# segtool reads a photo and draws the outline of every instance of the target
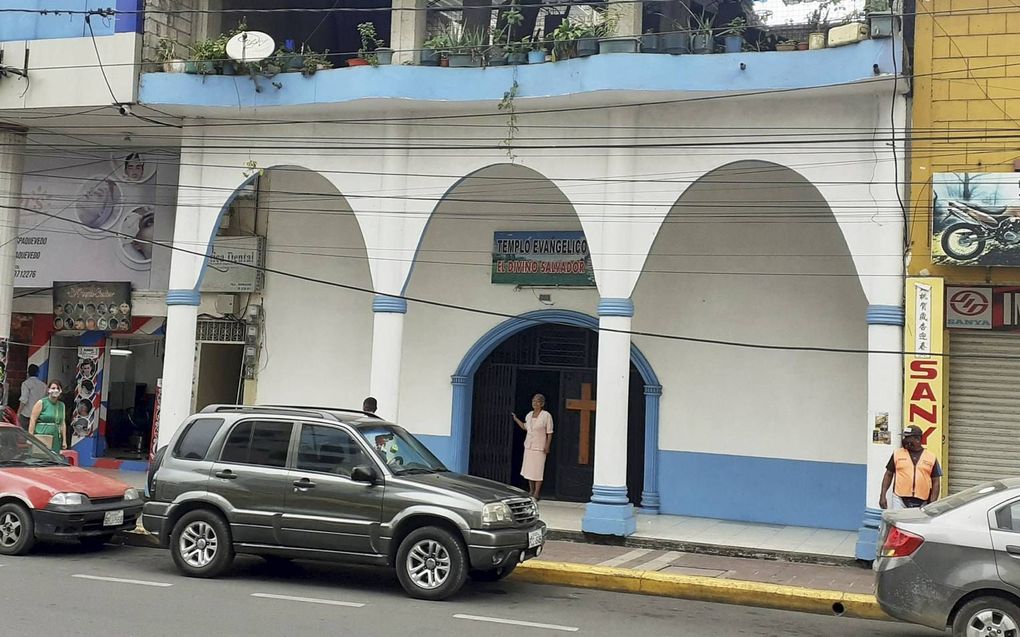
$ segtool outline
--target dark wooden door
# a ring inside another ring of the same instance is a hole
[[[516,427],[510,416],[514,401],[514,380],[515,364],[485,363],[475,375],[475,398],[473,402],[469,470],[471,475],[487,478],[510,485],[512,477],[513,444]]]
[[[554,438],[556,442],[556,495],[558,499],[576,501],[587,501],[591,495],[594,473],[596,378],[595,370],[571,370],[562,372],[559,410],[560,422],[556,424]]]

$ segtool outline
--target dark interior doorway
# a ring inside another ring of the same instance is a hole
[[[501,343],[481,365],[475,375],[474,384],[469,465],[469,473],[526,489],[528,484],[520,475],[525,433],[512,422],[511,410],[522,420],[531,409],[531,399],[537,392],[546,396],[546,409],[553,416],[555,433],[546,466],[542,493],[544,498],[583,502],[590,498],[594,475],[595,420],[597,409],[597,334],[591,330],[574,326],[544,325],[525,330]],[[632,502],[639,503],[643,483],[645,410],[642,379],[636,368],[631,364],[630,403],[628,423],[628,493]]]

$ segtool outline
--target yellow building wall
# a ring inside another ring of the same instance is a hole
[[[909,232],[911,254],[907,273],[945,277],[947,283],[1020,283],[1020,268],[999,268],[939,266],[931,264],[931,179],[935,172],[1013,172],[1015,160],[1020,159],[1020,3],[1015,0],[918,0],[915,33],[910,189]]]
[[[913,62],[913,87],[908,232],[911,255],[906,267],[909,275],[944,277],[946,284],[1020,284],[1020,268],[1001,268],[934,265],[931,261],[931,235],[932,175],[941,172],[1014,172],[1014,161],[1020,158],[1020,3],[1015,0],[917,0]],[[943,493],[947,492],[952,467],[948,463],[949,397],[949,378],[953,372],[951,356],[944,367],[940,416],[942,427],[940,459],[944,468]],[[943,351],[951,353],[951,330],[944,330]]]

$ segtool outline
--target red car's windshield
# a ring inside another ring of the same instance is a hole
[[[62,457],[54,453],[33,437],[16,427],[0,427],[0,467],[25,466],[48,466],[66,464]]]

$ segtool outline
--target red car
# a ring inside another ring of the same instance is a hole
[[[119,481],[73,466],[17,426],[0,423],[0,555],[22,555],[28,552],[37,540],[64,539],[78,539],[85,547],[96,548],[106,543],[117,531],[134,528],[142,507],[142,500],[137,490]]]

